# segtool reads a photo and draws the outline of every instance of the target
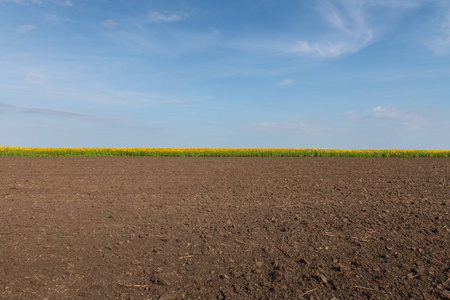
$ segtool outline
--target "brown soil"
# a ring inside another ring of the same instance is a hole
[[[450,299],[450,158],[208,158],[76,157],[56,158],[0,157],[0,298],[7,299],[407,299]]]

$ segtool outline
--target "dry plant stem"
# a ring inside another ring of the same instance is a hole
[[[128,288],[148,288],[152,286],[150,285],[140,285],[128,284],[120,283],[121,282],[117,283],[120,287],[121,286]]]
[[[315,288],[311,290],[310,290],[299,295],[298,297],[301,297],[310,293],[313,292],[319,288]]]
[[[385,293],[385,292],[377,290],[377,289],[370,288],[366,287],[358,286],[353,286],[353,288],[358,288],[368,290],[377,292],[381,293]]]

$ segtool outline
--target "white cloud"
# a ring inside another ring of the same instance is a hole
[[[102,25],[108,28],[116,28],[118,25],[118,23],[113,20],[108,20],[104,22],[102,22]]]
[[[281,86],[285,86],[294,85],[295,83],[295,81],[288,79],[286,79],[282,81],[277,85]]]
[[[418,129],[423,127],[425,120],[424,116],[417,113],[405,111],[394,106],[392,106],[385,108],[381,106],[373,108],[372,112],[368,115],[369,118],[378,120],[391,122],[400,124],[407,127],[411,129]]]
[[[28,73],[26,77],[28,81],[32,83],[39,84],[45,83],[46,79],[47,78],[43,75],[39,73]]]
[[[151,12],[148,16],[145,21],[151,23],[158,23],[173,22],[177,22],[182,20],[183,18],[183,16],[179,14],[166,14],[159,12]]]
[[[36,27],[32,25],[22,25],[17,31],[18,33],[23,34],[24,34],[32,30],[36,29]]]

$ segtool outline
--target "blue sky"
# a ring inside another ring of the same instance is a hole
[[[206,0],[135,0],[131,1],[103,0],[0,0],[0,146],[106,146],[129,147],[239,147],[398,148],[450,149],[450,0],[241,0],[216,1]]]

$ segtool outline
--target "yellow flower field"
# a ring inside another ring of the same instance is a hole
[[[0,146],[0,156],[170,156],[193,157],[293,157],[316,156],[338,156],[361,157],[450,157],[450,150],[432,150],[410,149],[331,149],[309,148],[119,148],[97,147],[18,147]]]

